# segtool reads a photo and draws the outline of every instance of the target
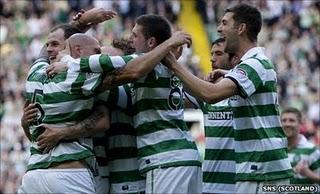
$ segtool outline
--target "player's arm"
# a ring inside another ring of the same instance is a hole
[[[53,127],[49,125],[44,124],[45,131],[37,138],[37,142],[39,149],[46,153],[50,150],[60,141],[67,140],[71,140],[82,137],[87,137],[92,136],[99,132],[105,131],[110,128],[109,113],[108,108],[102,105],[99,105],[94,107],[92,114],[87,118],[74,125],[66,127]]]
[[[44,69],[45,70],[48,65],[49,65],[47,61],[40,60],[36,61],[35,61],[33,65],[30,69],[27,76],[26,89],[26,97],[27,99],[24,105],[23,112],[23,114],[20,121],[21,121],[21,125],[27,138],[31,141],[31,135],[29,129],[30,124],[35,120],[38,114],[38,109],[34,103],[29,103],[32,102],[32,97],[34,93],[34,88],[30,86],[30,82],[34,81],[37,77],[42,77],[45,73]]]
[[[126,83],[133,82],[137,80],[151,71],[166,55],[170,51],[181,45],[186,44],[191,45],[191,38],[189,34],[180,31],[173,34],[173,36],[159,45],[151,51],[140,56],[135,58],[135,59],[128,62],[128,64],[122,67],[115,70],[106,76],[101,85],[100,90],[108,89]]]
[[[180,31],[173,34],[173,36],[149,52],[139,56],[135,55],[127,56],[108,56],[103,54],[86,57],[79,59],[73,59],[67,55],[60,60],[67,62],[69,71],[93,72],[96,73],[106,72],[108,73],[100,87],[100,90],[104,90],[112,88],[116,86],[135,81],[148,73],[166,56],[168,52],[175,48],[184,44],[191,45],[191,36],[188,34]],[[57,62],[47,67],[47,72],[49,76],[55,74],[55,69],[62,69],[55,66],[63,66],[63,62]]]
[[[25,103],[23,110],[23,114],[21,120],[21,125],[27,138],[31,141],[31,135],[29,129],[30,124],[32,123],[37,116],[37,107],[36,109],[35,104],[29,104],[31,103],[27,100]]]
[[[296,173],[301,174],[301,175],[306,177],[310,180],[315,183],[319,183],[320,181],[320,175],[317,173],[312,171],[309,167],[307,163],[308,162],[302,161],[300,162],[296,165],[294,169]]]
[[[83,33],[87,31],[93,26],[103,22],[111,19],[115,17],[117,14],[116,12],[110,10],[106,10],[103,8],[93,8],[87,11],[86,11],[82,9],[74,16],[72,21],[69,23],[78,29]],[[41,50],[36,60],[48,60],[48,54],[46,49],[47,47],[48,46],[44,45]]]
[[[209,103],[215,103],[232,96],[238,94],[238,88],[236,84],[232,80],[228,78],[223,79],[217,83],[210,83],[199,78],[195,76],[190,72],[183,66],[178,63],[171,52],[166,58],[166,63],[169,68],[182,80],[183,84],[188,90],[192,95]]]
[[[78,12],[73,18],[73,19],[70,23],[70,24],[75,26],[76,27],[82,32],[84,33],[94,25],[98,24],[111,19],[115,17],[118,14],[114,11],[110,10],[106,10],[103,8],[93,8],[87,11],[83,10],[83,9]]]

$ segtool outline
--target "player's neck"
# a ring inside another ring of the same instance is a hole
[[[300,137],[299,135],[294,135],[296,136],[289,137],[288,140],[288,149],[290,150],[294,148],[298,145]]]
[[[252,48],[256,47],[257,45],[257,43],[256,42],[246,41],[240,41],[239,44],[239,48],[237,53],[236,51],[236,56],[240,59]]]

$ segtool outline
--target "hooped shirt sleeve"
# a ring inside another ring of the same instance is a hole
[[[138,56],[138,55],[134,54],[125,56],[111,56],[103,54],[95,54],[97,55],[92,55],[88,57],[83,57],[79,59],[75,59],[67,55],[67,56],[63,57],[61,61],[65,61],[68,65],[68,69],[72,71],[78,72],[95,73],[101,73],[105,72],[107,73],[119,68],[123,67],[126,64],[131,60]]]
[[[239,95],[244,98],[246,98],[250,96],[255,93],[260,86],[264,84],[264,80],[262,79],[265,75],[264,76],[265,72],[262,65],[260,64],[258,60],[251,58],[242,62],[233,69],[228,73],[224,77],[232,80],[238,87],[240,93]]]

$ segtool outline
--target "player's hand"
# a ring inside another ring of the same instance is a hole
[[[183,49],[183,47],[181,46],[178,47],[172,50],[172,52],[177,60],[181,57]]]
[[[110,10],[106,10],[103,8],[93,8],[87,11],[83,10],[83,9],[74,16],[72,21],[71,24],[76,26],[76,27],[82,31],[86,31],[93,25],[109,20],[117,16],[117,12]]]
[[[24,129],[28,129],[30,125],[37,117],[38,110],[35,105],[36,104],[29,104],[31,103],[27,100],[24,105],[22,118],[21,119],[21,125]]]
[[[170,44],[173,49],[174,49],[185,44],[189,47],[191,46],[192,42],[191,36],[187,33],[182,31],[178,31],[174,33],[167,41],[169,41]]]
[[[88,21],[89,24],[90,22],[94,24],[96,24],[115,18],[117,16],[117,12],[110,10],[106,10],[102,8],[97,8],[97,10],[93,10],[93,9],[88,11],[88,15],[92,16],[91,20]]]
[[[68,65],[64,62],[55,62],[53,63],[46,68],[46,73],[50,78],[54,77],[57,73],[67,71],[68,69]]]
[[[166,56],[166,58],[165,56],[161,62],[170,69],[172,69],[174,65],[177,65],[177,60],[173,52],[171,50]]]
[[[85,12],[84,8],[83,10],[82,8],[77,14],[73,16],[72,20],[74,21],[78,21]]]
[[[38,136],[37,141],[38,148],[44,153],[48,153],[60,140],[61,136],[59,132],[61,131],[61,129],[44,124],[40,126],[46,129],[44,131],[41,135]]]
[[[310,170],[306,161],[301,161],[294,167],[294,171],[299,174],[303,176],[307,176]]]
[[[227,74],[229,72],[226,70],[221,69],[217,69],[211,72],[205,77],[205,81],[208,81],[214,83],[218,81],[223,78],[223,76]]]

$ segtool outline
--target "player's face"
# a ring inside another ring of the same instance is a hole
[[[292,113],[283,113],[281,116],[281,120],[282,126],[286,135],[288,138],[291,137],[298,135],[299,131],[299,129],[300,123],[298,118],[296,114]]]
[[[46,44],[47,48],[47,50],[49,58],[49,62],[51,63],[55,61],[57,56],[59,52],[60,51],[64,50],[65,46],[65,44],[64,31],[61,29],[59,29],[55,31],[50,33],[48,37],[48,40]]]
[[[132,30],[129,40],[132,45],[131,46],[135,49],[137,53],[141,53],[148,52],[149,50],[147,46],[147,41],[142,32],[142,26],[135,24],[134,28]]]
[[[234,26],[235,24],[233,17],[234,14],[231,12],[227,12],[223,17],[219,26],[218,27],[218,31],[223,38],[225,38],[225,47],[224,51],[227,53],[236,53],[238,49],[239,43],[237,31],[236,27]]]
[[[217,43],[212,46],[211,51],[211,64],[212,70],[217,69],[230,69],[228,68],[229,60],[229,54],[225,53],[224,50],[224,44],[222,41],[221,43]]]

